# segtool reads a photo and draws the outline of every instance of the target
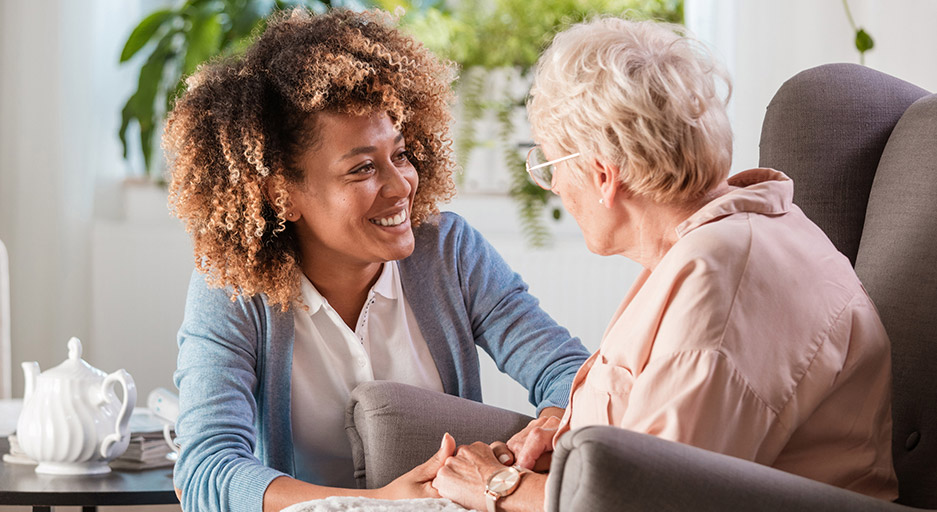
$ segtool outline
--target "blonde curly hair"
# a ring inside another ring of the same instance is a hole
[[[205,64],[187,80],[187,88],[169,115],[163,139],[171,173],[169,208],[183,221],[193,240],[196,266],[211,287],[231,287],[233,300],[239,295],[267,294],[268,302],[286,311],[300,293],[300,255],[294,225],[286,221],[287,184],[303,182],[304,174],[298,164],[299,155],[319,139],[314,114],[325,111],[357,115],[386,111],[406,140],[420,180],[411,212],[413,227],[438,213],[438,203],[454,196],[452,143],[450,136],[453,66],[440,61],[418,42],[396,30],[394,17],[382,11],[356,12],[338,9],[319,15],[299,8],[272,15],[264,32],[241,57]]]

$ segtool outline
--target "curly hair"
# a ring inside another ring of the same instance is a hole
[[[663,23],[606,17],[579,24],[557,35],[548,50],[541,56],[528,102],[528,112],[535,137],[552,143],[566,152],[608,158],[621,167],[621,181],[632,191],[658,201],[672,203],[695,200],[727,177],[732,160],[732,133],[726,110],[732,84],[728,75],[701,43],[682,33],[682,27]]]
[[[405,138],[420,180],[411,212],[414,227],[438,213],[438,204],[454,196],[452,144],[450,135],[453,65],[440,61],[418,42],[397,30],[394,17],[383,11],[356,12],[338,9],[320,15],[298,8],[270,16],[266,30],[241,57],[217,61],[201,66],[186,82],[187,88],[168,117],[162,143],[171,169],[169,205],[192,236],[196,266],[211,287],[231,287],[233,300],[240,295],[266,294],[269,303],[286,311],[300,293],[300,254],[294,226],[286,221],[287,185],[305,179],[297,158],[317,140],[315,114],[323,111],[357,115],[386,111]]]

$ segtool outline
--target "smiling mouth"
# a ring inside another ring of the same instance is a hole
[[[405,222],[408,217],[406,208],[397,214],[391,217],[368,219],[373,224],[385,227],[391,227],[399,225]]]

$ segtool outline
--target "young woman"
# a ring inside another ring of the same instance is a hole
[[[172,171],[170,204],[192,235],[196,263],[179,337],[178,384],[181,412],[176,429],[183,449],[174,474],[185,510],[276,510],[299,501],[344,494],[394,498],[437,496],[429,483],[453,446],[449,437],[437,457],[379,491],[354,490],[350,447],[344,433],[344,413],[351,389],[364,380],[393,380],[481,400],[476,345],[487,351],[502,369],[525,386],[540,415],[558,415],[566,405],[573,375],[589,353],[543,312],[522,281],[480,235],[455,214],[439,214],[437,205],[453,196],[451,141],[448,135],[451,70],[410,37],[400,34],[388,14],[336,10],[320,16],[296,9],[272,18],[264,34],[241,57],[204,66],[193,76],[169,118],[164,142]]]

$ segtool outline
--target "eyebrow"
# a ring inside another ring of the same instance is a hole
[[[340,160],[344,160],[364,153],[368,153],[376,151],[378,149],[374,146],[362,146],[354,148],[340,158]],[[395,145],[400,142],[403,138],[403,134],[399,133],[394,140]]]

